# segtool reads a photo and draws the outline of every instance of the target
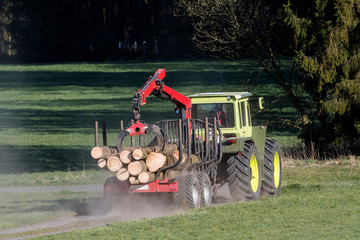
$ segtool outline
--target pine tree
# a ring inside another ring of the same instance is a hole
[[[313,133],[316,134],[316,140],[319,148],[327,151],[332,147],[338,147],[345,148],[351,145],[360,135],[360,12],[360,0],[316,0],[308,12],[301,14],[294,11],[290,3],[284,6],[285,12],[285,22],[292,28],[294,46],[297,50],[296,58],[301,70],[301,80],[304,85],[304,90],[310,95],[316,114],[313,125],[319,125],[318,129],[312,128]]]

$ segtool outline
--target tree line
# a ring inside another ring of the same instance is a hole
[[[14,58],[21,61],[80,61],[93,60],[102,61],[108,59],[128,59],[145,57],[150,58],[159,56],[172,57],[176,56],[181,57],[185,54],[189,41],[185,34],[184,27],[179,23],[179,19],[173,16],[172,1],[162,0],[56,0],[49,1],[43,0],[0,0],[0,52],[3,58]]]
[[[196,47],[207,54],[236,60],[242,57],[251,57],[258,66],[262,68],[271,79],[282,88],[288,100],[297,112],[296,119],[283,119],[284,123],[298,129],[308,151],[313,155],[326,157],[335,156],[348,150],[359,151],[360,147],[360,15],[360,0],[280,0],[276,1],[256,0],[190,0],[177,0],[177,15],[185,17],[193,29],[192,38]]]
[[[343,153],[350,149],[360,149],[360,2],[356,0],[192,0],[54,0],[0,0],[0,58],[16,58],[26,61],[69,61],[110,60],[165,57],[178,59],[194,57],[195,51],[202,56],[236,60],[249,57],[282,89],[288,100],[297,112],[296,118],[280,120],[298,130],[309,152],[325,156]]]

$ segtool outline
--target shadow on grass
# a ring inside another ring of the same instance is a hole
[[[9,145],[7,146],[0,146],[0,174],[17,174],[27,172],[65,171],[70,170],[83,170],[84,168],[89,169],[97,167],[96,163],[90,156],[90,149],[64,148],[58,148],[42,146],[14,147]]]

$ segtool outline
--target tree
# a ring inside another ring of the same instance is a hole
[[[317,0],[312,3],[312,7],[305,13],[295,12],[298,7],[294,7],[289,3],[284,6],[285,22],[291,28],[294,46],[297,50],[296,58],[300,67],[300,80],[303,84],[305,91],[311,96],[319,126],[316,132],[312,129],[317,134],[316,139],[319,144],[318,148],[328,150],[334,147],[348,148],[360,135],[360,117],[359,113],[360,107],[360,2],[355,0]]]
[[[348,121],[355,120],[352,126],[359,126],[358,118],[353,118],[358,106],[353,104],[348,105],[348,111],[342,112],[342,106],[346,103],[358,101],[353,87],[358,85],[358,81],[341,81],[349,80],[349,76],[356,77],[359,71],[358,64],[358,47],[355,47],[358,34],[359,6],[352,1],[343,0],[333,1],[324,0],[310,1],[295,1],[296,5],[292,5],[288,2],[255,0],[251,1],[219,0],[215,1],[209,0],[177,0],[178,10],[177,15],[187,17],[194,30],[193,40],[198,49],[208,54],[233,59],[238,59],[242,57],[253,57],[261,68],[281,87],[298,114],[298,119],[286,122],[300,130],[303,139],[307,148],[312,152],[314,144],[318,151],[326,151],[332,143],[342,135],[349,139],[357,138],[360,133],[349,135],[351,128],[347,134],[339,124],[344,118]],[[329,57],[332,51],[341,50],[343,54],[346,48],[348,58],[342,57],[340,52],[330,60],[324,58],[324,52],[329,51]],[[326,128],[336,126],[338,130],[330,137]],[[342,70],[344,74],[339,75],[337,70],[346,66],[353,66],[348,70]],[[321,77],[330,75],[337,81],[330,82]],[[334,66],[336,60],[338,69],[330,71]],[[286,56],[293,59],[290,65]],[[344,21],[351,25],[351,29]],[[352,95],[351,100],[346,97]],[[345,12],[348,8],[353,10]],[[335,50],[334,46],[340,47]]]

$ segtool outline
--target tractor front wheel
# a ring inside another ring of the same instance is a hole
[[[243,151],[240,154],[230,157],[227,162],[227,169],[229,188],[231,197],[234,201],[249,200],[254,200],[260,198],[261,186],[261,176],[258,152],[255,145],[250,142],[245,142]]]

